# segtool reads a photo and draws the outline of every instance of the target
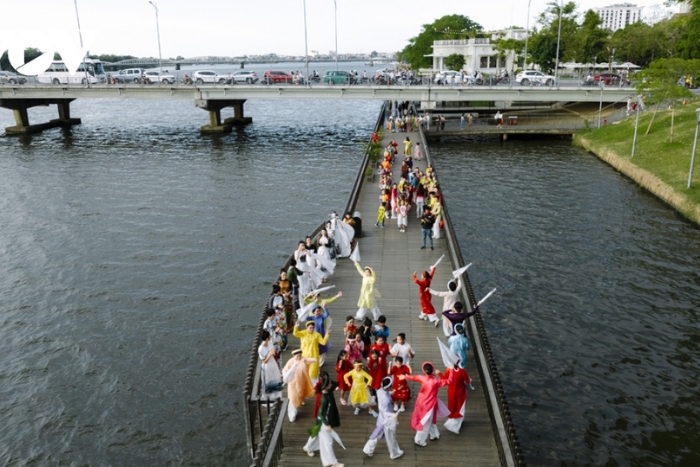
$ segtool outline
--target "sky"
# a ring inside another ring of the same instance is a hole
[[[133,55],[140,57],[158,57],[158,26],[163,57],[232,56],[268,54],[304,56],[305,50],[304,0],[152,0],[158,6],[158,25],[156,21],[156,8],[147,0],[17,0],[4,2],[0,24],[0,49],[8,49],[10,43],[37,47],[43,51],[58,47],[56,37],[64,37],[78,45],[79,39],[76,15],[76,2],[83,38],[91,54]],[[419,34],[423,25],[449,14],[463,14],[488,30],[527,25],[528,1],[522,0],[337,0],[337,46],[339,54],[349,53],[394,52],[401,50],[410,38]],[[308,50],[326,54],[335,49],[335,9],[333,0],[305,0]],[[619,0],[577,0],[578,10],[581,14],[589,9],[624,2]],[[534,26],[539,15],[551,0],[530,0],[530,28]],[[626,0],[644,8],[643,15],[648,14],[654,6],[662,8],[663,0]]]

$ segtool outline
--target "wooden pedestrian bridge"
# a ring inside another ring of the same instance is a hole
[[[456,86],[408,85],[331,85],[327,84],[299,85],[281,83],[266,85],[261,84],[215,85],[154,84],[150,85],[129,84],[69,85],[0,85],[0,107],[14,111],[16,125],[5,129],[7,134],[21,134],[37,132],[56,127],[65,127],[81,123],[80,118],[71,117],[70,105],[73,100],[86,98],[109,99],[177,99],[192,100],[196,106],[209,112],[209,124],[200,128],[203,133],[230,132],[233,126],[251,123],[252,119],[244,116],[244,102],[249,99],[342,99],[420,102],[422,109],[430,111],[438,104],[454,102],[477,103],[501,103],[506,107],[525,104],[542,105],[558,105],[562,103],[600,103],[623,102],[634,93],[634,89],[621,87],[547,86]],[[30,124],[28,110],[35,106],[57,105],[58,118],[47,122]],[[222,119],[221,110],[229,107],[233,109],[233,117]]]
[[[413,398],[398,418],[397,441],[404,453],[400,459],[391,461],[385,444],[380,440],[373,457],[366,456],[362,450],[377,421],[364,410],[358,415],[353,415],[353,407],[338,405],[342,425],[335,429],[345,445],[345,450],[336,444],[334,448],[338,461],[348,466],[379,466],[392,465],[423,467],[431,465],[444,467],[468,465],[483,466],[523,466],[524,460],[483,324],[481,315],[478,311],[466,324],[472,348],[468,355],[468,372],[476,389],[469,392],[464,422],[459,435],[446,430],[439,419],[440,438],[423,448],[414,444],[414,432],[408,424],[419,387],[412,387]],[[371,266],[377,274],[377,288],[383,297],[377,302],[391,331],[389,341],[403,331],[417,354],[411,364],[416,373],[424,361],[430,361],[443,368],[436,336],[445,342],[442,330],[418,318],[421,311],[418,290],[411,277],[413,271],[426,270],[445,254],[434,275],[433,288],[444,291],[453,270],[469,262],[462,257],[449,217],[449,200],[444,200],[445,222],[442,238],[434,240],[435,250],[421,248],[421,230],[413,209],[409,212],[407,233],[400,233],[394,220],[387,220],[385,229],[374,226],[380,188],[365,177],[365,169],[370,163],[365,153],[344,212],[360,211],[363,219],[362,234],[359,240],[362,267]],[[286,415],[288,402],[285,397],[272,402],[261,399],[260,363],[257,351],[260,341],[259,332],[252,346],[244,388],[243,403],[251,467],[276,466],[295,467],[321,465],[319,457],[310,458],[302,448],[308,438],[307,429],[314,425],[312,398],[300,408],[296,421],[290,424]],[[335,379],[335,358],[342,342],[342,327],[346,316],[355,314],[361,279],[350,259],[338,259],[335,272],[327,281],[344,294],[328,308],[334,321],[331,339],[335,346],[329,353],[323,368]],[[475,292],[481,299],[488,291],[474,291],[465,272],[462,303],[476,304]],[[282,354],[282,364],[286,363],[292,350],[299,347],[299,339],[289,336],[290,350]],[[425,145],[426,160],[418,161],[413,165],[423,168],[432,161],[429,150]],[[425,143],[422,133],[406,133],[414,141]],[[380,128],[384,119],[385,105],[375,128]],[[435,309],[441,308],[442,298],[434,297]],[[382,144],[387,145],[394,135],[388,132]],[[479,264],[474,264],[469,271],[479,275]],[[446,388],[440,390],[440,398],[446,403]],[[266,317],[261,313],[259,331]],[[290,251],[296,246],[290,238]],[[318,235],[320,225],[311,235]],[[437,176],[441,167],[437,164]]]

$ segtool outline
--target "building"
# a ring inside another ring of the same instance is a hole
[[[519,66],[515,62],[516,57],[513,52],[509,52],[506,56],[500,57],[494,45],[498,39],[508,39],[525,40],[527,32],[525,29],[510,29],[508,30],[490,32],[491,38],[473,38],[461,40],[449,40],[433,41],[433,54],[427,55],[433,58],[433,70],[445,70],[444,59],[453,54],[462,54],[465,58],[465,64],[463,69],[469,73],[480,71],[484,73],[496,73],[502,69],[512,71]]]
[[[601,28],[609,30],[613,32],[619,29],[623,29],[626,25],[635,23],[641,20],[642,8],[634,4],[624,3],[595,9],[602,21]]]
[[[684,14],[690,13],[691,8],[691,4],[690,0],[685,0],[687,1],[681,2],[679,4],[679,13]]]

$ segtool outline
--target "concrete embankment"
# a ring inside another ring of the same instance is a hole
[[[585,135],[577,134],[573,140],[573,144],[595,155],[666,203],[675,209],[685,217],[700,226],[700,206],[691,201],[686,195],[678,191],[663,181],[653,173],[636,165],[626,157],[621,156],[611,149],[593,144]]]

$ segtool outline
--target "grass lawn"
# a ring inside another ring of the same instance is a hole
[[[613,152],[622,163],[617,168],[659,196],[657,188],[649,185],[667,185],[675,194],[676,201],[665,199],[692,220],[699,223],[700,201],[700,143],[696,154],[691,189],[686,188],[696,128],[696,109],[700,107],[700,101],[697,100],[686,105],[678,105],[675,110],[673,132],[673,141],[671,142],[671,126],[672,110],[665,108],[658,111],[648,135],[644,135],[652,117],[654,108],[650,107],[640,115],[635,156],[631,157],[635,120],[634,115],[616,124],[592,130],[585,130],[575,137],[575,143],[601,156],[605,153]],[[656,176],[659,180],[640,181],[640,177],[633,175],[630,171],[634,172],[634,165]]]

